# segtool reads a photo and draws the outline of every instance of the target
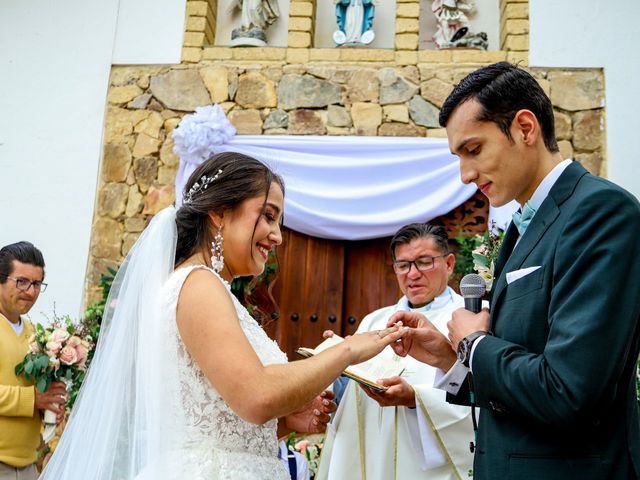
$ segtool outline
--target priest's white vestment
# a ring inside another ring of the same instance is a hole
[[[403,358],[397,356],[389,347],[380,354],[404,364],[405,369],[402,377],[414,388],[416,397],[416,408],[400,407],[380,407],[378,403],[366,395],[355,381],[349,381],[338,409],[328,428],[318,473],[315,479],[322,480],[368,480],[417,479],[434,480],[467,479],[472,468],[473,456],[468,448],[473,436],[470,408],[446,403],[446,393],[433,387],[436,369],[409,357]],[[398,310],[411,310],[424,314],[442,333],[447,334],[447,324],[454,310],[464,306],[464,300],[448,287],[444,292],[424,308],[410,309],[407,299],[403,297],[396,305],[374,311],[362,320],[357,332],[384,329],[390,316]]]

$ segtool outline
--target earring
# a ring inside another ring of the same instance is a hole
[[[223,238],[221,232],[222,227],[220,227],[212,243],[211,252],[212,253],[211,262],[213,270],[217,273],[219,273],[223,270],[224,266],[223,246],[222,244]]]

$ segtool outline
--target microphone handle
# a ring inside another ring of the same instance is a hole
[[[482,307],[482,298],[480,297],[464,297],[465,309],[470,311],[474,313],[478,313],[481,311]]]

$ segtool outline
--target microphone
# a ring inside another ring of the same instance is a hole
[[[460,290],[464,299],[465,309],[478,314],[482,308],[482,297],[486,290],[486,282],[479,274],[467,274],[462,279],[460,283]]]

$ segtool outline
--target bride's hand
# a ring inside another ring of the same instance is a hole
[[[289,429],[298,433],[320,433],[325,431],[327,423],[331,420],[330,414],[334,412],[337,408],[337,404],[333,401],[335,394],[329,390],[325,390],[306,405],[300,409],[285,416],[286,425]]]
[[[387,346],[397,341],[409,330],[400,323],[389,328],[356,334],[348,337],[340,344],[348,348],[350,358],[349,363],[350,365],[361,363],[373,357],[379,353]]]

